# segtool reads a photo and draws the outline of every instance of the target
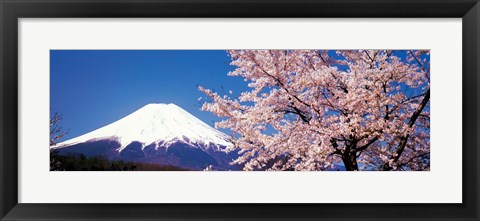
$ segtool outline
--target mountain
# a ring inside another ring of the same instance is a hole
[[[224,170],[236,170],[240,167],[230,165],[231,160],[239,156],[234,152],[226,153],[225,148],[232,145],[228,140],[228,136],[221,132],[211,127],[186,111],[174,104],[149,104],[115,122],[86,134],[63,142],[53,147],[58,150],[60,155],[82,154],[88,157],[95,156],[101,156],[111,160],[119,160],[176,166],[192,170],[202,170],[211,165],[213,169]]]

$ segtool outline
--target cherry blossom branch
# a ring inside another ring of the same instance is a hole
[[[421,103],[420,107],[415,111],[409,121],[408,126],[410,128],[413,126],[418,117],[421,113],[425,107],[429,100],[430,96],[430,88],[429,88],[426,93],[424,98]],[[407,135],[400,138],[400,142],[395,152],[390,159],[394,161],[392,162],[397,162],[404,150],[408,140],[409,136],[409,134],[407,134]],[[391,165],[387,162],[383,167],[384,171],[392,169]]]
[[[411,158],[407,161],[403,163],[398,165],[397,167],[401,167],[406,165],[412,162],[416,159],[419,158],[423,158],[431,154],[429,153],[431,152],[425,152],[425,153],[417,155]]]

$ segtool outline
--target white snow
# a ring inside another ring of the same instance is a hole
[[[228,146],[233,145],[227,141],[228,136],[221,132],[211,127],[186,111],[174,104],[149,104],[143,107],[129,115],[115,122],[86,134],[60,143],[55,148],[94,140],[107,139],[115,139],[122,144],[118,151],[122,150],[133,141],[143,142],[143,146],[149,145],[153,143],[160,144],[167,147],[174,142],[181,141],[187,143],[205,146],[213,145],[217,147],[222,146]]]

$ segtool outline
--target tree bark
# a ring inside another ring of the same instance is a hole
[[[345,168],[348,171],[358,171],[358,165],[355,156],[349,156],[347,157],[342,157],[342,161],[344,162]]]
[[[348,171],[358,171],[357,157],[356,154],[357,152],[355,147],[347,147],[344,152],[342,156],[342,160],[345,166],[345,169]]]

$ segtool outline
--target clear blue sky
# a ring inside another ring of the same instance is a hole
[[[247,89],[245,82],[240,77],[228,77],[227,73],[235,68],[229,65],[230,59],[225,51],[190,51],[178,50],[172,51],[160,50],[144,50],[140,51],[124,50],[50,50],[51,83],[50,100],[51,113],[57,112],[63,115],[61,126],[70,132],[62,140],[69,139],[92,131],[122,118],[149,103],[175,103],[211,126],[220,119],[209,112],[201,111],[197,98],[206,96],[197,90],[197,86],[201,85],[217,91],[232,89],[234,94]]]

